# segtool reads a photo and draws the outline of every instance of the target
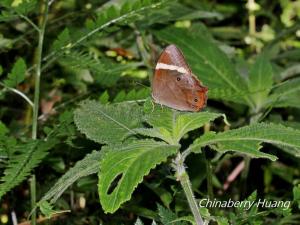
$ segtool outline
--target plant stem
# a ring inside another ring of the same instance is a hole
[[[207,190],[209,199],[213,199],[214,197],[213,191],[212,178],[212,167],[211,162],[210,160],[206,158],[206,165],[207,181]]]
[[[254,0],[248,0],[247,5],[248,3],[249,16],[248,21],[249,19],[249,34],[252,38],[256,33],[256,20],[254,12],[254,8],[255,2]]]
[[[44,0],[46,1],[42,1],[41,11],[43,12],[41,14],[42,16],[40,24],[40,28],[38,32],[38,44],[35,57],[36,63],[35,83],[34,98],[33,116],[32,121],[32,138],[33,140],[37,139],[38,119],[39,104],[40,96],[40,87],[41,67],[42,57],[44,38],[45,29],[48,15],[48,0]],[[30,181],[31,201],[32,209],[33,211],[31,219],[31,223],[32,225],[36,225],[36,211],[35,207],[36,201],[36,178],[34,174],[33,174],[31,179]]]
[[[192,190],[191,184],[189,178],[189,177],[185,169],[184,162],[184,160],[181,154],[179,152],[178,154],[175,160],[174,159],[174,164],[176,171],[176,177],[179,182],[180,180],[180,183],[184,191],[186,197],[188,201],[188,203],[194,217],[196,225],[203,225],[203,221],[199,211],[199,207],[198,206]]]
[[[45,29],[48,15],[48,0],[46,0],[45,3],[46,4],[44,9],[41,9],[45,11],[44,12],[41,24],[41,28],[40,28],[38,44],[36,55],[36,65],[35,82],[34,101],[33,117],[32,124],[32,139],[36,139],[37,137],[38,117],[39,106],[40,94],[40,86],[41,68],[42,54],[44,38]]]
[[[35,208],[36,200],[36,179],[35,175],[32,175],[30,182],[30,186],[31,198],[31,208],[33,209]],[[34,210],[32,214],[31,221],[31,225],[36,224],[36,210]]]

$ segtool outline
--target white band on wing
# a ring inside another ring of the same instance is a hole
[[[173,70],[177,71],[181,73],[187,73],[187,70],[185,68],[173,65],[166,64],[162,63],[157,63],[155,70],[156,68],[156,70],[161,69],[169,70]]]

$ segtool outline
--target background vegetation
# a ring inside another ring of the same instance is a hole
[[[46,221],[50,224],[200,224],[195,212],[200,209],[193,205],[193,193],[197,199],[207,198],[223,200],[251,200],[260,199],[291,201],[289,209],[279,208],[200,208],[201,216],[208,224],[299,224],[300,190],[299,174],[300,138],[299,108],[300,90],[300,49],[300,2],[291,0],[269,1],[227,1],[113,0],[109,1],[53,0],[1,0],[0,5],[0,161],[1,174],[0,195],[0,224],[26,224]],[[163,48],[170,43],[176,44],[183,52],[193,71],[208,89],[208,106],[201,113],[186,113],[151,105],[151,78],[157,57]]]

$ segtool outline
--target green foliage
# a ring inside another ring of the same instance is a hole
[[[26,67],[25,61],[21,58],[19,58],[14,65],[11,71],[8,75],[7,79],[4,80],[4,84],[9,87],[15,87],[19,84],[25,79]]]
[[[44,195],[40,202],[42,205],[42,202],[49,202],[53,205],[59,197],[63,194],[65,190],[78,180],[83,177],[85,177],[98,172],[99,168],[99,162],[101,159],[103,154],[101,152],[97,151],[93,151],[92,153],[88,154],[81,160],[76,163],[74,167],[73,167],[62,176],[49,191],[45,194]]]
[[[111,86],[116,83],[121,76],[124,71],[128,69],[135,68],[139,63],[134,63],[118,64],[111,61],[105,58],[100,58],[96,60],[89,55],[83,52],[71,51],[70,53],[64,54],[60,59],[60,63],[65,67],[77,71],[87,69],[92,73],[94,80],[104,86]]]
[[[186,197],[179,182],[178,161],[182,160],[182,170],[188,171],[192,190],[197,198],[201,198],[211,191],[222,199],[239,199],[252,193],[246,200],[256,200],[257,196],[268,199],[295,200],[289,209],[275,208],[270,209],[253,207],[249,210],[242,208],[200,208],[205,224],[298,224],[300,217],[297,210],[299,203],[299,122],[300,74],[299,29],[299,3],[291,0],[269,2],[265,0],[240,3],[234,2],[228,3],[205,1],[136,0],[116,1],[48,1],[49,11],[46,6],[47,1],[25,0],[1,0],[0,5],[0,48],[1,62],[0,119],[1,221],[7,214],[7,207],[17,210],[18,221],[28,220],[24,217],[30,213],[29,200],[37,197],[38,202],[35,206],[48,218],[56,217],[67,209],[73,210],[64,219],[66,224],[140,224],[148,222],[164,224],[195,224]],[[208,88],[208,106],[205,111],[196,113],[180,112],[150,102],[151,82],[146,76],[151,75],[160,51],[168,43],[176,44],[183,52],[193,71]],[[244,171],[232,181],[226,192],[222,188],[236,171],[235,167],[240,160],[245,159],[249,162],[249,157],[271,159],[246,163]],[[16,188],[34,170],[37,184],[26,185]],[[100,176],[98,181],[101,207],[96,207],[99,201],[95,186],[95,172]],[[32,119],[32,108],[38,112],[38,120]],[[37,124],[37,136],[31,129]],[[37,194],[28,187],[38,187]],[[144,186],[136,188],[143,180]],[[156,209],[158,202],[168,208],[160,206]],[[114,216],[104,212],[115,212]]]
[[[48,153],[49,149],[51,149],[57,142],[53,140],[47,142],[35,140],[37,141],[30,141],[26,143],[21,143],[16,146],[14,151],[14,155],[11,155],[8,160],[6,169],[4,171],[4,175],[1,179],[0,192],[0,198],[7,192],[23,181],[30,173],[33,168],[35,168]]]
[[[114,99],[113,102],[133,101],[138,100],[144,100],[149,97],[150,93],[150,90],[148,88],[144,88],[142,89],[138,89],[140,90],[133,89],[127,93],[124,91],[123,90],[118,93]]]
[[[4,0],[0,2],[0,6],[4,7],[4,9],[1,13],[0,18],[0,22],[13,20],[20,16],[23,16],[30,13],[31,12],[35,9],[37,4],[37,0],[24,0],[20,1],[8,0]]]
[[[300,208],[300,185],[296,185],[298,186],[294,186],[293,189],[293,198],[294,196],[293,200],[298,204],[298,208]]]
[[[272,87],[273,83],[273,75],[272,68],[270,63],[264,54],[258,56],[255,62],[252,66],[249,73],[249,83],[248,81],[249,91],[252,93],[251,96],[255,104],[257,109],[255,110],[259,111],[259,109],[264,103],[267,99],[269,93]]]
[[[203,146],[221,143],[226,145],[234,150],[237,144],[241,146],[242,144],[248,146],[238,150],[239,152],[247,154],[251,154],[252,157],[256,157],[260,156],[267,157],[273,160],[277,159],[267,154],[261,154],[257,148],[249,148],[249,145],[256,145],[260,142],[263,142],[281,145],[290,147],[294,149],[294,155],[299,157],[300,141],[297,137],[300,135],[300,131],[298,130],[280,125],[275,124],[257,123],[259,124],[254,124],[240,128],[227,131],[219,133],[210,132],[206,134],[195,140],[191,147],[193,152],[199,152]]]
[[[57,51],[61,49],[66,48],[69,46],[70,48],[69,44],[71,44],[70,41],[70,36],[68,28],[65,28],[57,37],[57,38],[54,42],[52,48],[55,51]]]
[[[100,143],[110,144],[113,143],[118,143],[122,141],[128,133],[135,134],[133,129],[141,126],[142,120],[142,111],[140,107],[135,103],[130,104],[126,103],[121,103],[117,105],[101,105],[100,103],[93,101],[86,101],[81,103],[80,107],[75,112],[74,119],[77,126],[79,130],[83,133],[90,139]]]
[[[244,104],[253,105],[252,101],[244,93],[247,88],[246,82],[236,71],[233,65],[225,54],[212,42],[204,37],[193,35],[193,33],[183,29],[170,27],[165,29],[155,32],[156,36],[169,43],[173,43],[180,47],[186,57],[187,60],[195,74],[202,81],[204,85],[209,87],[209,97],[225,99]],[[187,42],[183,40],[190,40]]]
[[[138,184],[142,181],[143,177],[149,173],[152,168],[166,160],[168,156],[175,154],[178,150],[178,146],[167,145],[165,143],[148,140],[141,140],[133,143],[106,147],[105,151],[107,151],[100,163],[99,180],[99,195],[101,204],[105,212],[114,213],[120,206],[120,205],[131,198],[132,193]]]
[[[298,102],[300,95],[300,78],[295,78],[287,81],[281,84],[281,85],[274,89],[268,100],[268,104],[273,106],[274,107],[292,107],[299,108],[299,100]]]
[[[0,121],[0,158],[6,159],[15,151],[15,147],[17,143],[16,139],[13,137],[11,137],[8,135],[9,131],[7,127]]]
[[[41,211],[43,214],[44,215],[48,218],[51,218],[55,213],[54,209],[53,211],[53,206],[48,203],[49,202],[44,201],[39,205],[41,210]]]
[[[141,218],[137,218],[136,223],[135,221],[135,225],[144,225],[144,223],[139,219]],[[157,225],[155,221],[153,220],[151,224],[152,225]]]
[[[160,217],[160,219],[163,225],[173,224],[176,225],[184,225],[188,224],[184,222],[179,222],[177,221],[178,219],[177,215],[174,213],[169,209],[165,208],[160,205],[158,205],[158,213]]]
[[[135,223],[135,225],[144,225],[142,221],[138,218],[137,219]]]
[[[145,121],[154,128],[143,128],[135,129],[136,132],[143,135],[159,138],[165,141],[170,144],[179,144],[179,142],[184,135],[191,131],[201,127],[206,123],[208,123],[213,120],[217,118],[222,116],[222,114],[212,113],[208,112],[196,113],[184,113],[169,109],[165,108],[160,109],[157,105],[154,111],[145,115]]]

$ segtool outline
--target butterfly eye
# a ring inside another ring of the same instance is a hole
[[[182,79],[179,77],[177,77],[177,81],[180,81]]]

